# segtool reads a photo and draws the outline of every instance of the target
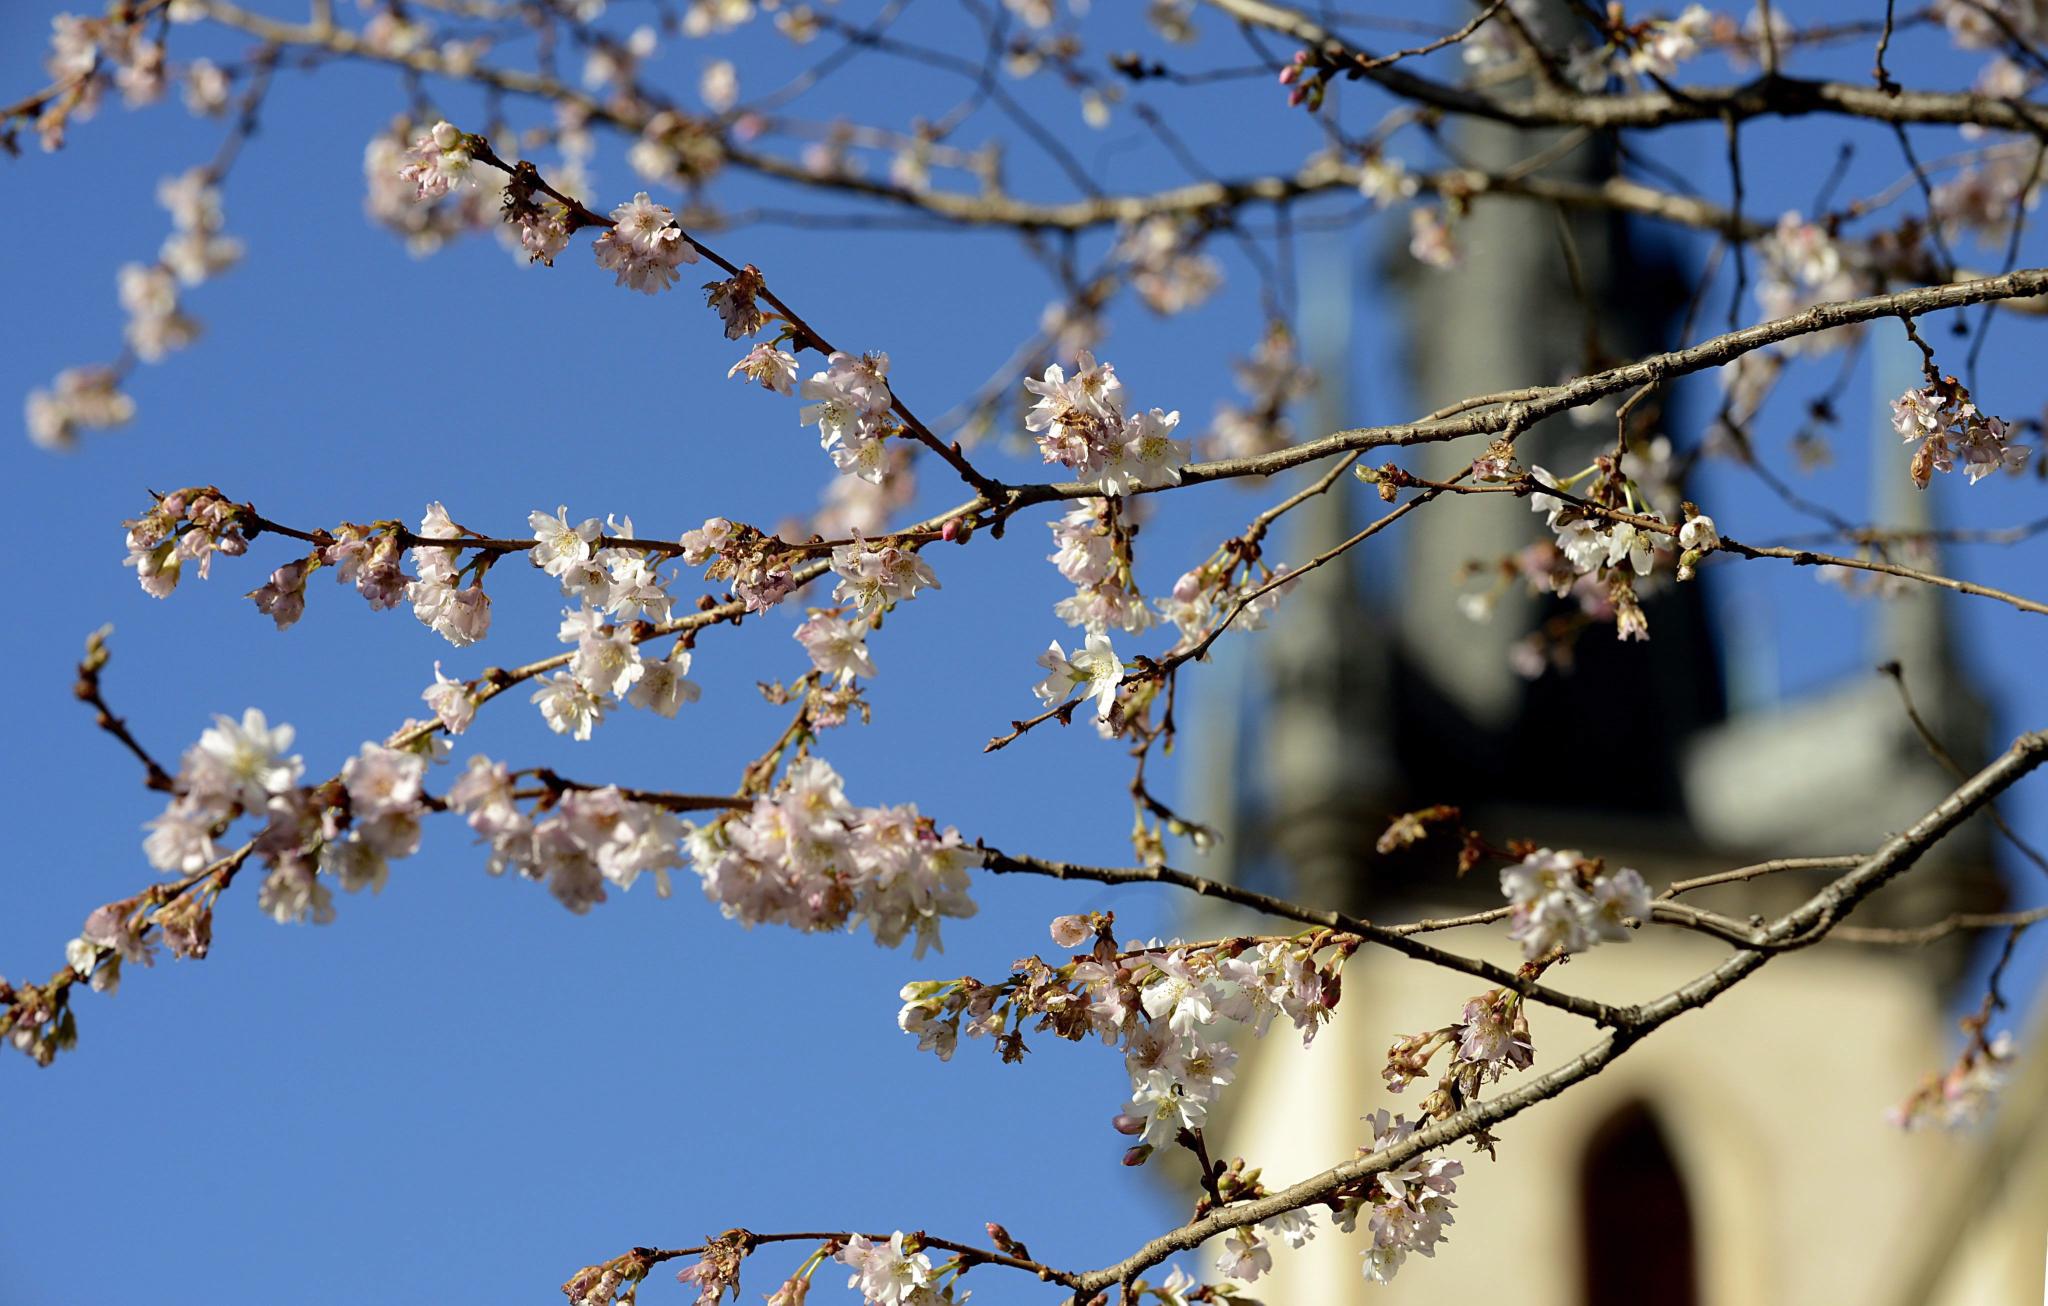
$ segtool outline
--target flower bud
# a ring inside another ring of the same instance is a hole
[[[1093,933],[1087,918],[1082,915],[1066,915],[1055,918],[1051,923],[1050,933],[1053,940],[1059,947],[1070,949],[1080,947]]]

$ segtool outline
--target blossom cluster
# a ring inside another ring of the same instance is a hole
[[[1496,576],[1492,587],[1459,595],[1459,607],[1476,622],[1488,619],[1504,593],[1519,583],[1532,595],[1571,598],[1579,609],[1575,621],[1545,623],[1510,648],[1511,667],[1532,680],[1552,665],[1569,667],[1575,636],[1588,625],[1613,622],[1620,639],[1648,639],[1648,622],[1639,600],[1661,584],[1665,573],[1657,568],[1672,553],[1667,540],[1675,538],[1677,553],[1676,580],[1690,581],[1703,557],[1724,546],[1715,521],[1681,498],[1670,441],[1662,437],[1632,445],[1618,461],[1605,455],[1563,482],[1538,465],[1526,474],[1532,510],[1544,514],[1553,535],[1491,564]],[[1525,478],[1506,442],[1497,442],[1473,463],[1475,478],[1500,484]],[[1387,491],[1384,472],[1360,468],[1360,475],[1381,481]],[[1674,517],[1683,523],[1673,533],[1655,528]],[[1558,491],[1577,490],[1584,504],[1567,501]],[[1606,516],[1599,509],[1643,519],[1637,522]],[[1489,570],[1476,562],[1469,570]]]
[[[128,554],[123,565],[134,567],[143,590],[155,598],[166,598],[175,588],[188,561],[196,564],[199,577],[207,579],[215,553],[238,556],[247,551],[247,541],[242,532],[241,510],[209,487],[180,490],[160,497],[149,512],[125,523]]]
[[[1048,707],[1062,702],[1077,692],[1094,700],[1098,721],[1110,722],[1125,671],[1106,634],[1099,631],[1088,633],[1083,646],[1068,654],[1056,639],[1039,658],[1038,665],[1047,671],[1047,676],[1033,687],[1034,694]]]
[[[177,177],[165,179],[158,187],[158,200],[172,216],[175,232],[165,240],[155,264],[128,263],[118,271],[119,298],[129,317],[124,334],[131,349],[143,362],[155,362],[197,340],[201,324],[182,311],[178,296],[178,285],[196,286],[232,267],[243,255],[240,241],[220,234],[223,220],[219,192],[210,169],[195,168]]]
[[[1712,35],[1714,24],[1713,16],[1704,6],[1696,3],[1687,6],[1676,19],[1652,19],[1642,24],[1632,35],[1634,44],[1625,57],[1626,70],[1644,76],[1667,77],[1674,75],[1678,64],[1697,55],[1702,43]]]
[[[1756,292],[1757,303],[1767,318],[1789,318],[1816,304],[1854,298],[1868,289],[1868,278],[1857,270],[1840,242],[1822,225],[1806,220],[1797,211],[1784,212],[1772,232],[1755,245],[1763,261]],[[1842,337],[1840,331],[1794,336],[1777,347],[1793,354],[1810,349],[1826,349]]]
[[[557,637],[575,649],[566,667],[543,679],[531,696],[551,730],[587,741],[611,704],[624,703],[654,711],[662,717],[673,717],[682,704],[697,701],[701,688],[685,678],[693,660],[691,652],[679,638],[665,658],[644,658],[639,637],[631,627],[607,623],[599,611],[586,606],[565,612]]]
[[[1437,1051],[1448,1050],[1451,1056],[1436,1089],[1425,1098],[1418,1109],[1428,1118],[1444,1120],[1480,1096],[1480,1088],[1512,1071],[1526,1069],[1533,1063],[1533,1051],[1524,1002],[1513,990],[1493,989],[1466,1002],[1458,1022],[1397,1040],[1389,1049],[1383,1073],[1389,1092],[1398,1092],[1428,1072]]]
[[[302,786],[303,762],[288,751],[295,732],[288,725],[271,726],[262,712],[251,707],[239,721],[222,715],[183,756],[167,809],[149,823],[143,851],[153,867],[188,877],[222,860],[224,835],[243,816],[262,820],[251,851],[271,868],[259,894],[259,905],[279,922],[333,919],[332,899],[323,876],[351,891],[382,888],[390,859],[409,857],[417,848],[427,802],[423,787],[430,751],[365,743],[335,779],[315,786]],[[203,956],[210,931],[195,900],[184,900],[153,918],[175,955]],[[116,954],[128,956],[133,948],[116,943]]]
[[[1123,1048],[1131,1086],[1129,1102],[1112,1122],[1119,1132],[1137,1139],[1126,1164],[1142,1164],[1153,1151],[1203,1127],[1209,1107],[1232,1080],[1237,1054],[1225,1036],[1236,1026],[1263,1037],[1277,1015],[1285,1017],[1308,1043],[1330,1015],[1339,995],[1339,971],[1355,942],[1319,935],[1277,940],[1230,940],[1208,945],[1155,945],[1119,953],[1106,916],[1068,916],[1052,922],[1053,939],[1060,947],[1079,947],[1094,936],[1093,949],[1057,967],[1029,957],[1005,983],[989,985],[970,979],[916,982],[903,987],[899,1026],[942,1059],[951,1059],[964,1023],[969,1037],[991,1037],[1004,1060],[1022,1059],[1025,1024],[1075,1042],[1092,1035]]]
[[[891,543],[879,543],[856,538],[853,542],[833,548],[830,560],[831,570],[839,579],[832,594],[836,602],[851,604],[870,622],[899,602],[911,600],[921,589],[941,587],[928,563],[912,548]]]
[[[1612,617],[1621,640],[1648,639],[1648,623],[1639,602],[1638,579],[1650,577],[1659,550],[1664,547],[1662,534],[1651,528],[1664,520],[1642,497],[1636,482],[1604,456],[1586,470],[1562,482],[1538,465],[1529,469],[1532,480],[1546,489],[1569,490],[1588,476],[1592,478],[1583,496],[1589,503],[1646,519],[1644,524],[1601,516],[1552,494],[1539,491],[1530,495],[1531,510],[1544,516],[1554,536],[1554,551],[1543,555],[1549,589],[1560,597],[1576,595],[1589,612]]]
[[[57,375],[50,390],[32,390],[25,401],[25,423],[32,441],[43,448],[61,450],[74,446],[81,431],[117,428],[134,418],[135,401],[120,388],[121,375],[114,368],[102,366],[68,368]]]
[[[715,517],[681,536],[682,559],[691,566],[706,566],[705,579],[730,581],[734,595],[741,599],[749,612],[762,612],[784,600],[797,587],[793,569],[803,556],[779,539],[746,524]]]
[[[2034,5],[2017,0],[1937,0],[1931,7],[1933,14],[1941,20],[1957,45],[1967,49],[1996,49],[2009,41],[2028,46],[2048,33],[2048,18]]]
[[[1288,409],[1316,387],[1316,373],[1301,362],[1292,332],[1278,321],[1272,323],[1250,357],[1234,361],[1232,371],[1238,385],[1247,397],[1244,403],[1219,402],[1208,437],[1209,447],[1218,458],[1242,458],[1266,454],[1293,443],[1296,436],[1287,416]]]
[[[890,418],[893,397],[887,382],[889,359],[884,352],[856,356],[834,351],[828,358],[828,366],[802,383],[799,395],[809,403],[800,412],[801,424],[818,426],[821,444],[839,471],[877,484],[887,469],[883,438],[894,428]],[[779,370],[780,360],[771,349],[766,356]],[[776,389],[769,378],[755,377],[762,384]]]
[[[128,107],[138,107],[159,101],[167,85],[167,68],[163,40],[146,38],[140,18],[118,9],[102,19],[63,13],[53,16],[50,44],[44,67],[57,86],[34,122],[42,148],[48,153],[62,147],[70,119],[89,120],[100,105],[105,85],[111,81]]]
[[[1426,1160],[1417,1158],[1375,1175],[1363,1191],[1346,1195],[1332,1220],[1345,1233],[1354,1232],[1359,1215],[1364,1215],[1373,1243],[1364,1253],[1363,1274],[1370,1282],[1385,1283],[1393,1279],[1411,1252],[1431,1257],[1437,1244],[1445,1239],[1444,1227],[1454,1222],[1451,1196],[1463,1171],[1462,1162],[1442,1157]],[[1374,1134],[1371,1147],[1360,1149],[1362,1155],[1404,1143],[1421,1125],[1381,1109],[1366,1117]]]
[[[564,596],[621,621],[667,621],[674,604],[659,569],[669,550],[634,547],[635,531],[632,517],[616,518],[608,515],[603,524],[591,517],[572,524],[563,505],[553,515],[537,509],[528,515],[535,543],[530,554],[535,565],[559,580]]]
[[[932,1261],[909,1236],[898,1230],[886,1241],[874,1241],[856,1233],[833,1257],[852,1271],[847,1286],[858,1291],[867,1306],[937,1306],[940,1302],[953,1300],[950,1290],[941,1295]]]
[[[481,556],[466,566],[459,564],[463,543],[433,544],[433,540],[463,541],[472,534],[454,523],[442,504],[437,501],[428,504],[415,534],[419,539],[407,553],[394,522],[367,528],[350,522],[338,526],[310,555],[281,564],[249,597],[282,631],[304,615],[306,583],[319,567],[332,567],[338,584],[352,584],[373,610],[385,610],[409,601],[416,618],[459,648],[480,641],[489,633],[492,604],[481,583],[488,562]],[[408,556],[418,575],[405,572],[404,563]]]
[[[1261,563],[1236,568],[1228,554],[1181,575],[1167,596],[1154,601],[1160,615],[1181,633],[1173,651],[1191,648],[1221,620],[1229,619],[1233,629],[1252,631],[1262,630],[1281,597],[1291,590],[1298,579],[1285,562],[1270,568]]]
[[[910,804],[860,808],[847,801],[840,776],[821,759],[805,756],[790,766],[776,791],[756,799],[749,809],[682,829],[690,861],[706,892],[726,916],[749,926],[771,922],[810,932],[866,926],[880,945],[893,947],[912,937],[916,956],[940,944],[941,921],[974,915],[967,871],[981,860],[952,827],[941,829]]]
[[[1062,576],[1076,587],[1076,592],[1056,605],[1054,613],[1069,624],[1095,634],[1114,628],[1133,633],[1151,626],[1154,617],[1133,580],[1130,532],[1120,519],[1120,499],[1089,498],[1080,500],[1075,508],[1049,523],[1057,551],[1048,557]]]
[[[1949,473],[1959,464],[1971,485],[1997,470],[2018,472],[2024,467],[2031,450],[2013,440],[2013,431],[2002,419],[1979,412],[1966,389],[1952,377],[1944,377],[1926,386],[1905,392],[1892,405],[1892,426],[1905,442],[1916,443],[1908,471],[1915,485],[1926,489],[1934,472]]]
[[[1650,914],[1649,889],[1639,873],[1627,867],[1609,871],[1596,859],[1587,859],[1577,851],[1540,848],[1500,872],[1502,892],[1512,906],[1510,938],[1521,942],[1525,957],[1534,962],[1557,954],[1583,951],[1602,941],[1627,941],[1631,924],[1646,922]]]
[[[196,341],[202,325],[182,309],[179,286],[196,286],[233,266],[242,256],[241,242],[221,234],[222,210],[213,170],[199,167],[158,183],[157,198],[171,215],[175,232],[164,241],[155,263],[124,263],[116,275],[119,301],[128,318],[123,333],[132,359],[152,364]],[[130,359],[115,365],[67,369],[58,375],[50,389],[31,391],[24,406],[25,425],[32,441],[41,447],[60,450],[72,447],[83,430],[114,428],[131,421],[136,405],[120,387]]]
[[[1103,494],[1121,496],[1146,488],[1177,484],[1190,453],[1185,442],[1171,438],[1180,414],[1155,409],[1127,416],[1121,383],[1110,364],[1100,364],[1085,351],[1078,356],[1076,373],[1069,378],[1058,364],[1049,365],[1041,378],[1026,378],[1023,385],[1039,399],[1026,416],[1026,428],[1035,433],[1044,461],[1069,466],[1080,480],[1099,483]]]
[[[519,219],[505,209],[505,178],[494,169],[476,167],[460,139],[453,140],[445,160],[435,138],[449,136],[439,123],[421,131],[402,119],[389,130],[373,136],[364,149],[365,213],[373,222],[403,237],[413,255],[429,255],[460,234],[494,227],[507,218]]]
[[[414,185],[414,199],[423,202],[437,200],[470,182],[475,166],[471,138],[443,119],[415,139],[406,155],[407,161],[398,173],[399,178]]]
[[[1984,1039],[1977,1020],[1964,1022],[1972,1037],[1957,1061],[1939,1078],[1934,1078],[1889,1113],[1890,1122],[1909,1131],[1931,1125],[1949,1129],[1964,1128],[1985,1118],[2005,1084],[2015,1055],[2011,1035],[2004,1032],[1989,1040]]]
[[[803,646],[816,671],[830,683],[844,686],[861,677],[873,678],[877,671],[865,642],[871,624],[864,618],[846,619],[843,610],[812,609],[793,633],[793,637]]]
[[[1131,287],[1153,312],[1169,317],[1198,306],[1210,297],[1222,283],[1222,270],[1214,260],[1199,252],[1199,233],[1178,219],[1164,215],[1152,215],[1123,230],[1113,255],[1129,266]]]
[[[685,828],[677,815],[663,807],[627,798],[617,787],[555,791],[529,809],[521,806],[511,770],[479,754],[470,758],[465,771],[448,792],[445,800],[489,846],[487,867],[494,876],[511,869],[527,879],[545,883],[554,898],[578,914],[607,899],[607,884],[628,891],[643,873],[651,873],[662,896],[668,892],[667,871],[682,865],[679,845]]]
[[[612,226],[595,240],[593,248],[599,266],[614,273],[616,284],[650,294],[672,287],[679,277],[678,267],[699,261],[697,249],[676,223],[671,209],[652,202],[646,192],[640,192],[630,201],[611,210]]]

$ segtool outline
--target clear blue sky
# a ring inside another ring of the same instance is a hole
[[[81,1046],[48,1071],[0,1062],[11,1198],[0,1231],[0,1305],[95,1297],[165,1302],[547,1301],[570,1270],[638,1243],[674,1246],[727,1227],[926,1227],[964,1237],[999,1219],[1056,1264],[1100,1265],[1174,1218],[1149,1177],[1122,1172],[1107,1121],[1125,1082],[1113,1053],[1049,1043],[1022,1067],[999,1067],[979,1044],[942,1067],[894,1029],[898,985],[914,977],[1004,974],[1058,912],[1114,906],[1132,933],[1171,928],[1162,894],[994,881],[977,886],[983,912],[922,963],[864,941],[737,929],[683,882],[665,903],[644,884],[584,918],[568,915],[534,884],[489,879],[464,829],[442,822],[378,897],[345,897],[332,927],[277,927],[240,887],[224,902],[210,959],[132,972],[117,998],[80,995]],[[482,648],[456,653],[403,612],[379,614],[322,578],[302,624],[276,635],[241,596],[284,556],[269,542],[160,604],[119,567],[121,523],[156,490],[211,481],[277,519],[308,525],[416,515],[437,497],[464,523],[510,535],[534,507],[631,513],[644,534],[673,536],[714,513],[769,523],[809,502],[831,473],[788,402],[722,380],[736,352],[687,292],[649,299],[613,289],[578,248],[555,271],[517,269],[487,240],[419,262],[361,217],[361,147],[406,101],[387,73],[340,66],[284,79],[226,193],[229,229],[249,244],[246,264],[191,296],[204,342],[135,378],[137,421],[61,459],[0,435],[0,473],[17,514],[0,651],[11,689],[2,793],[9,830],[0,973],[44,978],[90,908],[149,883],[138,836],[158,803],[68,692],[86,633],[113,622],[110,697],[167,761],[219,713],[255,705],[296,726],[310,772],[320,775],[412,713],[437,657],[458,674],[553,651],[551,587],[512,567],[493,576],[497,630]],[[1024,710],[1061,587],[1034,519],[1000,545],[935,557],[944,583],[875,638],[877,723],[826,740],[856,802],[908,801],[990,842],[1105,863],[1128,859],[1122,753],[1077,728],[982,758],[981,742]],[[152,253],[167,230],[155,180],[210,157],[219,131],[167,106],[78,125],[65,152],[5,162],[0,404],[118,346],[115,266]],[[898,391],[929,415],[967,395],[1031,329],[1050,288],[1003,236],[756,227],[721,236],[846,348],[889,350]],[[625,782],[718,790],[781,724],[750,685],[802,667],[788,615],[705,639],[694,671],[706,694],[672,723],[625,713],[581,747],[551,736],[518,696],[483,713],[463,748]],[[1259,329],[1253,277],[1221,244],[1231,281],[1209,309],[1166,325],[1126,307],[1106,348],[1136,399],[1205,420]],[[1795,570],[1742,569],[1756,608],[1804,638],[1774,668],[1787,695],[1864,669],[1865,608]],[[1146,90],[1227,174],[1288,165],[1314,144],[1313,128],[1264,83],[1206,94]],[[2035,619],[1976,603],[1957,612],[1970,661],[1999,705],[1999,736],[2048,720]],[[1112,190],[1184,181],[1128,115],[1090,133],[1069,99],[1028,96]],[[1838,132],[1814,121],[1750,133],[1752,212],[1806,205]],[[1149,585],[1162,589],[1258,501],[1227,487],[1191,495],[1145,536]],[[1362,283],[1352,419],[1406,417],[1387,298]],[[2037,411],[2037,328],[2006,322],[1993,334],[1978,394],[2011,417]],[[37,87],[50,2],[26,0],[0,10],[0,99]],[[1950,518],[2000,526],[2039,514],[2035,482],[1939,487]],[[1722,526],[1748,539],[1800,527],[1753,485],[1716,470]],[[1719,129],[1658,137],[1666,161],[1721,195]],[[1959,573],[2038,594],[2032,550],[1954,554]],[[1809,488],[1856,515],[1872,448],[1846,433],[1836,469]],[[852,109],[904,66],[861,61],[824,89],[824,109]],[[843,212],[856,206],[732,178],[721,200]],[[757,28],[711,44],[758,90],[753,60],[793,63]],[[1846,194],[1899,172],[1887,136],[1864,134]],[[1211,17],[1189,66],[1245,63],[1243,46]],[[1019,148],[1010,174],[1021,192],[1064,196],[1064,183]],[[607,141],[597,171],[607,205],[638,188]],[[653,76],[687,88],[705,54],[677,43]],[[1867,384],[1850,388],[1846,432],[1869,431]],[[980,1274],[979,1300],[1024,1300],[1023,1285]],[[2039,800],[2023,791],[2015,823],[2048,837]],[[1810,66],[1866,76],[1862,46]],[[1121,15],[1107,15],[1099,50],[1133,45]],[[950,83],[901,111],[942,110],[959,92]],[[1955,84],[1968,65],[1940,58],[1923,75]],[[928,471],[932,506],[959,496]]]

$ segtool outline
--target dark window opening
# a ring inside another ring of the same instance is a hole
[[[1586,1306],[1695,1306],[1699,1300],[1693,1220],[1682,1177],[1661,1126],[1647,1108],[1637,1103],[1615,1114],[1595,1132],[1582,1163],[1579,1183],[1584,1295]]]

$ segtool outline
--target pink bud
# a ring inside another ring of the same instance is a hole
[[[1290,93],[1288,101],[1289,107],[1298,107],[1306,100],[1306,88],[1297,86]]]
[[[1149,1145],[1139,1145],[1128,1150],[1122,1159],[1121,1164],[1128,1167],[1142,1166],[1148,1160],[1153,1148]]]
[[[1133,1136],[1141,1133],[1146,1125],[1143,1118],[1120,1112],[1112,1121],[1113,1126],[1118,1132],[1129,1136]]]

